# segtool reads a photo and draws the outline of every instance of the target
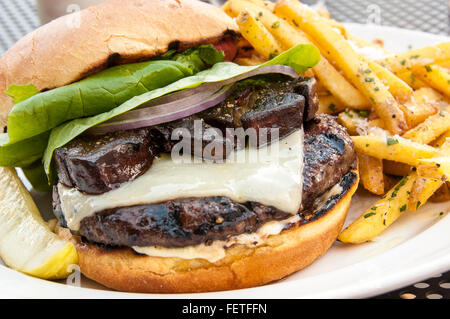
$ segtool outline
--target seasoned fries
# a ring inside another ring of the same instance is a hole
[[[340,112],[346,109],[345,105],[341,104],[341,102],[337,100],[337,98],[330,94],[326,95],[323,95],[319,96],[319,106],[318,113],[322,113],[333,114]]]
[[[269,31],[268,31],[261,22],[257,20],[255,15],[246,10],[242,10],[236,20],[241,32],[243,36],[256,50],[256,51],[267,59],[270,59],[284,51],[283,50],[282,47]]]
[[[447,107],[440,111],[439,113],[429,117],[423,122],[414,128],[404,133],[402,137],[409,139],[415,142],[424,144],[428,144],[437,138],[442,134],[450,129],[450,106]]]
[[[445,183],[438,179],[430,179],[419,177],[415,181],[413,186],[411,192],[408,202],[408,210],[415,211],[426,203],[433,194]]]
[[[439,106],[442,101],[442,95],[430,88],[421,88],[421,89],[414,91],[414,95],[412,100],[400,105],[405,115],[409,127],[412,128],[416,126],[424,121],[430,116],[437,113],[439,110]]]
[[[275,7],[275,13],[297,27],[310,35],[319,46],[322,53],[338,67],[351,82],[370,100],[378,116],[384,120],[389,131],[394,134],[399,134],[406,130],[408,126],[403,113],[395,99],[378,77],[374,73],[365,60],[357,54],[345,38],[326,23],[322,19],[318,19],[316,13],[304,5],[294,0],[279,0]]]
[[[413,95],[414,91],[408,84],[385,68],[378,64],[374,62],[368,62],[369,66],[387,87],[390,93],[400,101],[398,102],[404,103],[410,100]]]
[[[412,88],[415,90],[417,90],[421,88],[427,87],[427,86],[424,82],[419,79],[410,71],[403,71],[405,72],[401,72],[394,74],[397,76],[410,86]]]
[[[406,211],[410,191],[417,177],[417,173],[413,172],[406,176],[383,197],[368,209],[341,233],[338,238],[341,242],[354,244],[366,242],[372,240],[382,232]]]
[[[301,76],[316,76],[318,85],[319,105],[318,113],[338,114],[338,122],[345,127],[352,138],[358,159],[361,185],[371,193],[384,196],[341,233],[339,240],[349,243],[359,243],[371,240],[380,234],[406,210],[415,211],[429,201],[450,201],[449,179],[450,169],[450,42],[440,44],[396,54],[386,51],[381,40],[376,43],[369,42],[348,32],[342,24],[331,19],[328,11],[314,11],[296,0],[278,0],[276,4],[262,0],[230,0],[222,7],[231,17],[236,17],[244,36],[265,60],[276,50],[286,50],[301,43],[316,44],[322,55],[320,62],[312,69],[312,73]],[[240,56],[236,61],[241,64],[249,65],[263,62],[254,56]],[[244,26],[240,19],[248,15],[253,25]]]
[[[439,179],[444,182],[447,181],[450,175],[450,157],[436,157],[429,159],[419,159],[418,161],[417,172],[420,177],[428,178],[433,179]]]
[[[377,158],[390,160],[415,166],[418,164],[419,159],[423,159],[430,158],[437,154],[438,150],[430,146],[417,143],[411,141],[400,137],[380,136],[369,135],[367,136],[353,136],[352,139],[354,143],[356,151],[360,153],[372,156]]]
[[[449,42],[423,48],[411,50],[401,54],[396,54],[386,58],[378,62],[382,65],[386,67],[396,74],[397,73],[406,71],[410,69],[414,66],[424,66],[432,64],[438,64],[450,60],[450,42]]]
[[[425,172],[420,172],[421,169],[418,168],[418,173],[419,177],[415,182],[412,190],[410,196],[408,204],[408,210],[415,211],[424,204],[432,197],[434,193],[438,191],[444,184],[443,176],[437,175],[433,176],[437,178],[429,178],[422,176]],[[440,155],[444,155],[448,156],[450,153],[450,140],[442,143],[440,147],[439,146]]]
[[[449,130],[443,134],[430,144],[434,147],[440,148],[447,140],[449,137],[450,139],[450,130]]]
[[[384,195],[384,184],[383,163],[381,159],[376,158],[362,154],[358,154],[358,162],[359,166],[360,180],[365,189],[369,191],[374,194],[380,195]]]
[[[342,125],[347,128],[348,133],[351,135],[359,135],[359,130],[366,130],[369,124],[367,120],[368,113],[366,114],[362,114],[366,116],[361,116],[361,113],[347,109],[346,110],[338,115],[338,122]]]
[[[283,19],[281,19],[266,9],[257,6],[244,0],[230,0],[227,7],[234,15],[247,10],[259,18],[258,19],[281,45],[284,50],[288,49],[298,44],[310,44],[312,43],[304,33],[299,32]],[[343,77],[326,59],[322,57],[319,63],[313,68],[314,72],[323,85],[343,104],[349,107],[357,109],[366,109],[370,108],[370,102]],[[244,33],[242,34],[246,37]]]
[[[416,66],[412,68],[412,71],[415,76],[425,83],[444,94],[448,97],[450,97],[450,73],[444,68],[437,65],[427,65],[423,66]]]

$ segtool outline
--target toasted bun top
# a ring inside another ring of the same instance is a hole
[[[150,58],[166,52],[171,44],[180,44],[184,49],[217,40],[229,31],[237,32],[237,26],[220,8],[195,0],[110,0],[104,3],[52,21],[24,37],[0,58],[0,126],[6,125],[7,116],[13,105],[12,99],[3,92],[12,84],[21,85],[32,84],[41,91],[67,85],[88,75],[102,70],[113,64],[130,63]]]

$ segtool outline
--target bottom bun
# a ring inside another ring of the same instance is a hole
[[[226,250],[226,257],[214,263],[209,262],[203,259],[185,259],[169,257],[155,257],[138,255],[132,249],[126,248],[121,249],[100,247],[96,245],[82,242],[79,237],[73,237],[79,254],[79,263],[82,273],[87,277],[116,290],[130,292],[155,293],[173,293],[206,292],[247,288],[262,285],[285,277],[307,266],[326,252],[336,239],[343,226],[352,197],[357,188],[359,178],[356,170],[345,175],[350,177],[346,181],[342,180],[341,184],[346,184],[341,193],[328,200],[328,204],[314,220],[302,225],[297,225],[276,235],[270,236],[263,245],[256,247],[249,247],[242,245],[234,245]]]

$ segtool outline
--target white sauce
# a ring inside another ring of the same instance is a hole
[[[100,195],[87,195],[74,188],[70,188],[58,183],[58,191],[60,198],[61,208],[69,228],[73,230],[79,230],[81,220],[103,210],[118,207],[157,203],[178,198],[193,197],[226,196],[237,202],[255,201],[267,206],[272,206],[289,213],[296,214],[301,204],[303,180],[303,130],[298,130],[287,137],[266,147],[258,149],[243,149],[235,152],[235,158],[244,158],[244,161],[238,161],[228,160],[224,163],[174,163],[168,155],[156,160],[148,171],[135,180],[124,184],[119,188]]]
[[[185,259],[205,259],[212,263],[216,262],[222,259],[226,256],[226,248],[227,248],[235,244],[245,245],[249,247],[256,247],[264,244],[267,238],[272,235],[276,235],[281,233],[285,226],[291,223],[295,223],[300,220],[299,214],[282,221],[275,221],[269,222],[262,226],[257,232],[249,234],[243,234],[231,237],[228,241],[223,241],[216,240],[210,245],[203,244],[179,248],[168,248],[157,246],[138,247],[134,246],[133,248],[136,252],[150,256],[157,257],[175,257]]]

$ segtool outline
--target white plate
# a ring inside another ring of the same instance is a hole
[[[261,287],[234,291],[200,294],[166,295],[144,294],[133,294],[110,291],[84,278],[80,281],[83,288],[36,279],[24,275],[0,265],[0,297],[7,298],[23,297],[28,298],[199,298],[345,298],[368,297],[384,293],[413,283],[450,269],[450,217],[448,213],[450,203],[435,205],[427,205],[415,213],[404,214],[398,221],[373,242],[354,246],[345,245],[336,242],[326,254],[307,268],[275,283]],[[388,50],[400,52],[406,50],[411,46],[416,48],[442,42],[448,42],[450,38],[419,32],[385,27],[348,24],[349,31],[368,40],[382,37]],[[350,209],[347,225],[369,206],[362,203],[372,199],[370,195],[363,191],[359,191]],[[441,211],[447,212],[442,216],[438,216]]]

